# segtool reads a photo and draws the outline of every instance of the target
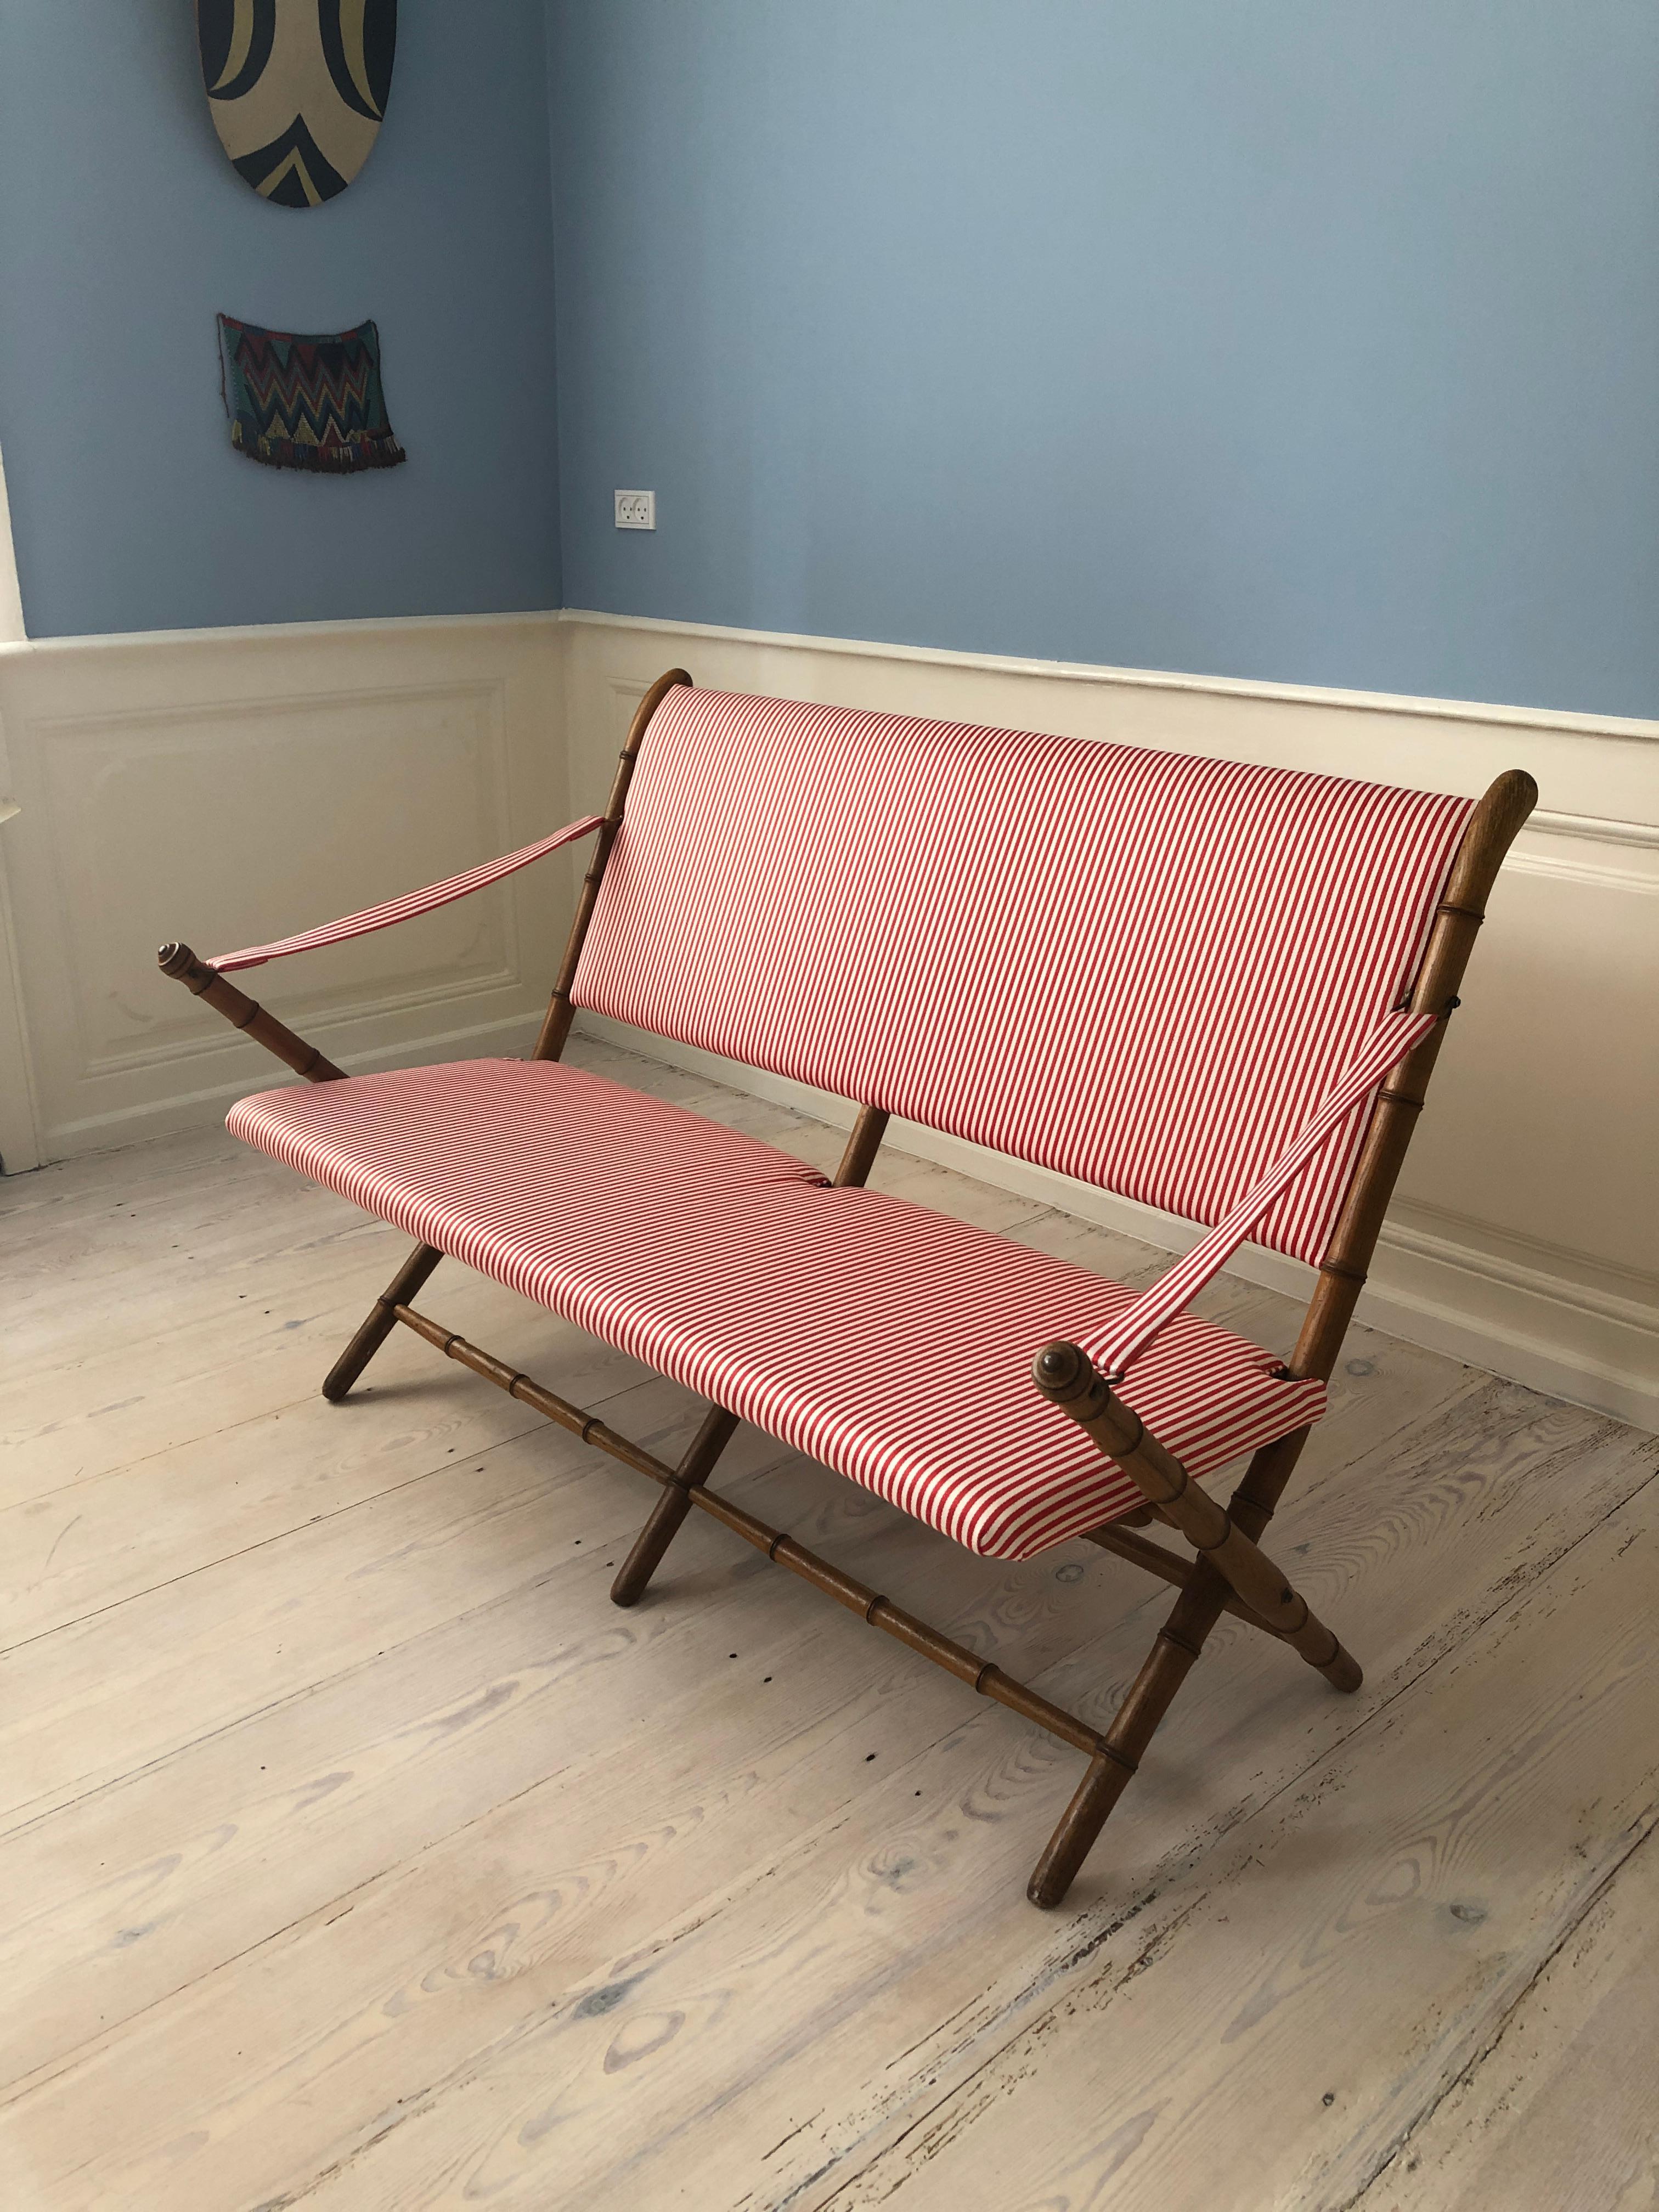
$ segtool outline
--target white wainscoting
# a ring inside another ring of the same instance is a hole
[[[510,848],[568,817],[558,622],[548,616],[289,626],[0,646],[0,786],[21,809],[0,831],[9,969],[0,971],[0,1144],[9,1170],[222,1115],[229,1100],[282,1078],[274,1065],[156,970],[155,947],[176,937],[209,955],[349,911]],[[256,995],[349,1069],[525,1048],[540,1017],[562,938],[570,874],[563,854],[469,901],[247,979]]]
[[[1390,1332],[1647,1426],[1659,1427],[1659,1170],[1654,1154],[1659,1079],[1659,724],[1143,673],[567,612],[562,621],[573,805],[600,805],[626,720],[650,678],[676,662],[708,685],[1152,744],[1222,757],[1277,763],[1389,782],[1478,793],[1504,767],[1526,767],[1539,781],[1541,807],[1504,870],[1364,1301],[1361,1316]],[[922,1129],[895,1125],[890,1141],[1181,1249],[1194,1236],[1182,1224]],[[797,1086],[597,1023],[633,1044],[845,1123],[853,1109]],[[1306,1279],[1296,1263],[1246,1248],[1238,1271],[1290,1288]]]
[[[1468,707],[571,614],[309,626],[0,645],[0,792],[22,808],[0,828],[0,1154],[9,1170],[217,1117],[234,1097],[276,1079],[275,1066],[155,970],[155,945],[181,936],[205,955],[355,908],[522,842],[603,799],[629,715],[649,679],[678,660],[701,683],[1139,742],[1473,793],[1512,763],[1537,776],[1543,805],[1504,872],[1361,1311],[1391,1332],[1625,1418],[1659,1427],[1659,1179],[1653,1156],[1659,1045],[1659,725]],[[526,1048],[533,1034],[561,947],[574,872],[559,854],[488,892],[412,924],[244,979],[286,1019],[350,1069]],[[1179,1249],[1193,1233],[1180,1224],[916,1127],[895,1127],[892,1141]],[[720,1076],[845,1122],[852,1106],[721,1063]],[[1246,1249],[1240,1272],[1294,1285],[1296,1264]],[[639,1048],[689,1060],[678,1048],[630,1036]]]

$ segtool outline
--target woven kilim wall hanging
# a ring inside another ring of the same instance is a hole
[[[265,330],[221,314],[218,319],[223,399],[231,421],[231,443],[240,453],[269,465],[342,474],[397,465],[407,459],[388,422],[381,380],[379,332],[373,320],[339,334],[307,335]]]
[[[396,49],[397,0],[198,0],[198,34],[204,78],[217,134],[235,169],[252,188],[278,204],[295,208],[315,206],[343,191],[357,174],[374,143],[386,107]]]

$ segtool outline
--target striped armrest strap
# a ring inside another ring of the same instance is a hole
[[[591,815],[567,825],[538,842],[434,884],[285,939],[212,957],[206,964],[222,974],[260,965],[270,960],[338,942],[388,927],[461,898],[601,828],[603,817]]]
[[[1443,1018],[1441,1012],[1395,1012],[1380,1026],[1292,1144],[1229,1214],[1115,1320],[1110,1330],[1080,1346],[1109,1376],[1119,1377],[1156,1335],[1224,1266],[1276,1200],[1374,1086]]]

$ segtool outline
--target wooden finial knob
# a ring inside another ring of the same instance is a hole
[[[1039,1389],[1053,1401],[1062,1403],[1080,1393],[1092,1378],[1092,1368],[1078,1346],[1066,1340],[1055,1340],[1044,1348],[1034,1363],[1033,1377]]]

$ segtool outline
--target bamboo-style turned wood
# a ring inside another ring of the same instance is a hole
[[[417,1243],[331,1368],[322,1385],[322,1395],[331,1402],[339,1402],[348,1395],[368,1364],[396,1327],[396,1309],[416,1296],[444,1256],[437,1247]]]
[[[738,1417],[712,1406],[680,1462],[676,1467],[612,1583],[610,1595],[615,1604],[626,1608],[637,1602],[691,1509],[691,1492],[705,1481],[740,1424]]]
[[[775,1561],[819,1589],[875,1626],[970,1684],[978,1692],[1035,1722],[1079,1749],[1097,1753],[1103,1740],[1091,1726],[827,1562],[788,1536],[700,1484],[681,1489],[681,1495]],[[677,1470],[590,1414],[414,1310],[400,1304],[394,1318],[450,1357],[587,1442],[663,1485],[675,1488]],[[711,1414],[699,1437],[712,1429]]]
[[[394,1320],[434,1346],[437,1349],[587,1443],[659,1482],[672,1480],[673,1468],[599,1419],[537,1383],[525,1371],[514,1370],[453,1332],[402,1303],[394,1309]]]
[[[1028,1897],[1041,1908],[1054,1908],[1061,1901],[1200,1653],[1206,1640],[1236,1595],[1213,1563],[1200,1556],[1107,1732],[1102,1752],[1092,1759],[1041,1856],[1028,1885]],[[1258,1450],[1229,1504],[1230,1516],[1247,1534],[1258,1539],[1267,1524],[1312,1431],[1305,1426]]]
[[[1042,1395],[1078,1424],[1137,1485],[1146,1498],[1218,1569],[1246,1605],[1338,1689],[1352,1692],[1364,1679],[1358,1665],[1270,1559],[1238,1528],[1217,1499],[1192,1482],[1185,1469],[1148,1431],[1133,1410],[1115,1397],[1106,1381],[1076,1345],[1055,1341],[1038,1356],[1032,1373]]]
[[[641,699],[629,728],[589,866],[585,876],[563,957],[532,1059],[557,1060],[568,1038],[574,1013],[570,995],[609,859],[623,823],[627,794],[646,730],[659,705],[672,690],[693,683],[687,671],[673,667],[654,681]]]
[[[1329,1379],[1352,1316],[1444,1036],[1447,1024],[1442,1020],[1386,1078],[1368,1124],[1363,1145],[1288,1370],[1292,1376]],[[1537,784],[1523,771],[1510,770],[1498,777],[1485,793],[1463,834],[1408,1002],[1413,1011],[1449,1010],[1462,980],[1500,866],[1515,836],[1537,804]]]
[[[183,982],[189,990],[301,1077],[313,1082],[345,1079],[344,1072],[208,964],[201,961],[187,945],[175,942],[161,946],[156,957],[161,972]]]
[[[659,703],[672,690],[692,683],[688,672],[674,667],[659,677],[641,697],[624,741],[590,866],[585,877],[562,963],[532,1058],[556,1060],[564,1049],[574,1016],[570,995],[606,867],[624,817],[626,799],[645,732]],[[739,1424],[719,1407],[711,1407],[668,1487],[657,1502],[611,1586],[612,1601],[622,1607],[637,1603],[690,1510],[690,1492],[710,1473]]]
[[[1191,1577],[1195,1562],[1133,1534],[1121,1521],[1085,1533],[1084,1540],[1152,1574],[1173,1586],[1184,1589]],[[1256,1613],[1231,1589],[1222,1610],[1267,1633],[1281,1638],[1284,1632]]]

